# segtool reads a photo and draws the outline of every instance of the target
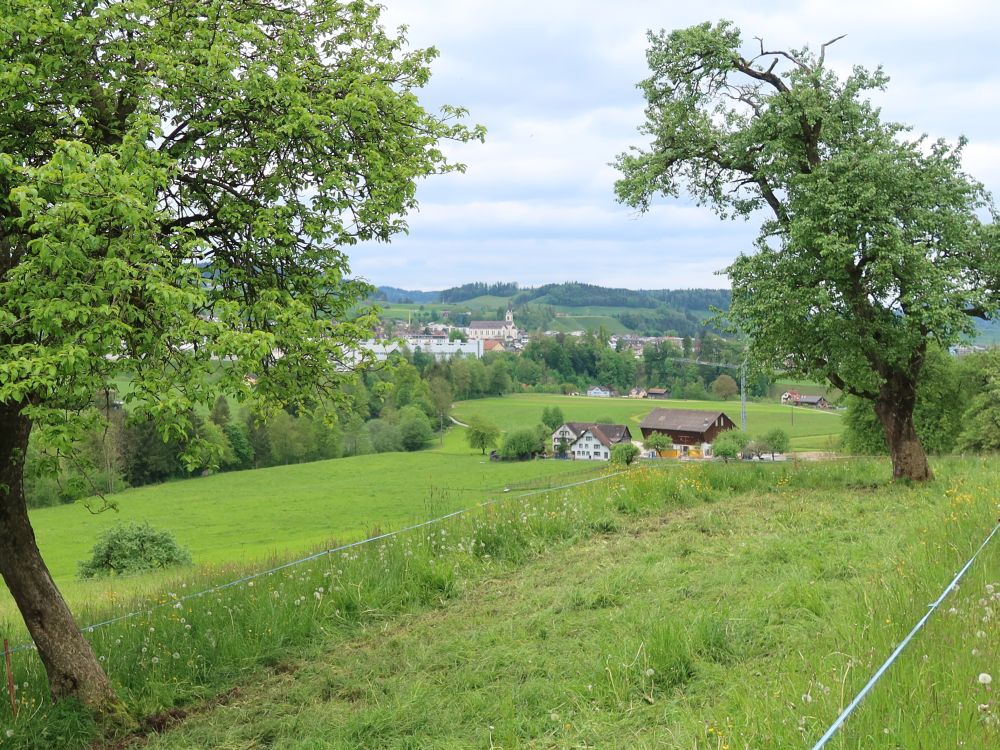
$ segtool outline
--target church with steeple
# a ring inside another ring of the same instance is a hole
[[[475,340],[497,339],[503,341],[513,341],[519,337],[520,333],[514,322],[512,307],[508,305],[504,320],[486,321],[472,321],[467,329],[467,333],[470,339]]]

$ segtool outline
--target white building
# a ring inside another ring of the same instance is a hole
[[[495,339],[505,341],[511,341],[517,339],[520,334],[514,322],[512,309],[508,306],[504,321],[472,321],[466,331],[471,340]]]
[[[561,445],[565,445],[567,455],[576,460],[609,460],[614,445],[631,441],[631,434],[627,426],[623,425],[569,422],[562,425],[552,433],[552,452],[558,454]]]
[[[419,351],[430,355],[439,360],[447,359],[454,356],[461,356],[481,358],[484,350],[482,341],[473,341],[463,342],[459,340],[451,341],[439,337],[419,336],[411,336],[403,338],[403,344],[413,352]],[[401,344],[396,341],[377,341],[372,340],[364,342],[363,348],[371,350],[379,361],[385,361],[394,352],[400,350]]]

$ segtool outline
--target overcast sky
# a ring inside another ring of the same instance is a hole
[[[376,284],[430,290],[475,281],[515,281],[523,285],[576,281],[634,288],[724,287],[729,280],[716,274],[740,252],[750,250],[757,227],[753,222],[725,221],[685,200],[660,200],[652,211],[641,216],[614,201],[615,170],[607,165],[620,152],[646,143],[636,130],[643,121],[643,99],[634,85],[646,75],[646,29],[674,29],[723,18],[735,21],[748,41],[760,35],[771,48],[813,47],[841,34],[848,35],[828,50],[827,62],[838,70],[883,65],[892,82],[878,100],[887,118],[905,122],[934,137],[969,137],[965,168],[995,193],[1000,193],[1000,69],[995,64],[1000,4],[983,0],[856,0],[749,3],[708,0],[701,2],[577,0],[384,0],[386,26],[407,25],[411,47],[437,46],[440,54],[422,98],[428,108],[446,103],[468,107],[471,120],[488,128],[487,143],[450,147],[448,153],[468,166],[466,173],[429,178],[418,186],[419,211],[409,216],[410,233],[387,244],[365,244],[349,251],[354,272]]]

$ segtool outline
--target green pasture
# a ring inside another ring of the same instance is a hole
[[[195,564],[249,564],[268,559],[282,559],[316,548],[361,538],[374,530],[390,530],[476,503],[509,489],[547,485],[555,477],[597,470],[596,466],[553,460],[513,463],[492,462],[465,446],[462,427],[447,432],[444,447],[416,453],[385,453],[263,469],[226,473],[133,489],[111,496],[119,510],[92,514],[79,505],[39,509],[30,513],[39,544],[53,575],[71,602],[88,600],[110,592],[145,590],[156,584],[158,576],[143,576],[135,579],[76,581],[77,562],[86,557],[100,532],[119,521],[149,522],[153,527],[172,531],[179,543],[189,548]],[[7,591],[0,581],[0,620],[10,607]]]
[[[567,421],[594,421],[609,418],[612,422],[626,424],[636,439],[640,439],[638,427],[643,418],[655,408],[722,410],[738,425],[740,421],[740,405],[738,401],[703,401],[600,398],[543,394],[519,394],[502,397],[458,402],[453,415],[462,422],[473,416],[479,416],[496,424],[504,431],[539,424],[545,407],[558,406]],[[770,403],[749,402],[747,406],[747,430],[752,435],[764,433],[775,428],[783,428],[790,436],[794,451],[825,451],[836,449],[842,430],[842,421],[839,413]]]
[[[630,333],[630,329],[626,328],[618,319],[607,315],[586,315],[575,314],[571,315],[564,315],[553,318],[547,325],[548,329],[564,332],[598,330],[602,327],[610,334],[625,334]]]
[[[487,509],[410,534],[182,602],[179,586],[162,591],[157,606],[87,634],[133,717],[186,716],[186,720],[128,738],[106,737],[73,707],[52,706],[36,654],[14,654],[14,677],[22,710],[16,722],[0,704],[0,746],[21,750],[142,745],[153,750],[201,748],[622,748],[684,750],[811,747],[994,528],[1000,482],[995,459],[935,460],[936,480],[921,486],[890,482],[887,460],[739,464],[659,462],[571,490],[522,497],[512,492]],[[1000,630],[994,627],[1000,546],[989,546],[836,737],[828,750],[897,750],[901,748],[998,747],[997,701],[982,675],[998,676]]]

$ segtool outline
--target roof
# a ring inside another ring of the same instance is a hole
[[[720,416],[724,416],[731,422],[730,418],[721,411],[710,411],[679,409],[670,409],[658,408],[650,412],[642,421],[640,425],[641,429],[650,429],[705,433]]]
[[[469,325],[470,328],[490,329],[503,328],[506,326],[505,321],[498,321],[471,321]]]
[[[666,388],[658,388],[652,387],[647,389],[647,394],[666,394]]]
[[[627,426],[622,424],[606,424],[575,422],[567,422],[559,428],[564,427],[568,428],[577,439],[589,430],[603,444],[609,447],[613,444],[626,440],[626,435],[632,436]]]
[[[817,396],[803,395],[799,397],[799,401],[803,403],[810,403],[817,404],[821,402],[826,400],[824,396]]]

